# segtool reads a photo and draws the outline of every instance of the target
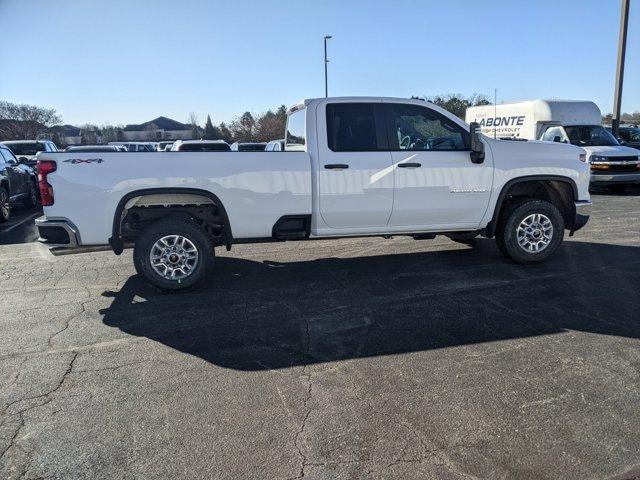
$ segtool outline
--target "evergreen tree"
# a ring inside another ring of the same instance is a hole
[[[210,116],[208,114],[204,130],[203,139],[210,140],[214,140],[221,139],[222,136],[220,130],[213,125]]]

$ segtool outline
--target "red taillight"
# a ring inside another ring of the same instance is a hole
[[[38,174],[38,182],[41,201],[43,206],[50,206],[54,204],[53,187],[47,182],[47,175],[57,170],[56,161],[38,160],[37,164]]]

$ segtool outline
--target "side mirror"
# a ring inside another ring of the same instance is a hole
[[[485,149],[484,144],[481,138],[481,132],[480,125],[476,122],[472,122],[470,125],[470,142],[471,154],[470,154],[472,163],[479,164],[483,163],[485,158]]]
[[[562,143],[562,139],[561,136],[554,136],[553,141],[553,142],[558,143]]]

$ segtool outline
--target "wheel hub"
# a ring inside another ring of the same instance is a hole
[[[184,236],[178,235],[168,235],[157,240],[151,249],[150,256],[151,266],[157,274],[166,279],[175,280],[180,280],[185,278],[192,274],[198,264],[199,256],[198,250],[193,242]]]
[[[518,243],[521,248],[529,253],[539,253],[548,247],[553,237],[553,226],[551,221],[545,214],[533,214],[524,218],[516,230]]]

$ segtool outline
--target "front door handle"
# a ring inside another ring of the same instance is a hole
[[[348,169],[349,167],[349,165],[345,164],[328,164],[324,165],[325,170],[326,169]]]
[[[400,168],[416,168],[421,167],[421,163],[401,163],[397,165]]]

